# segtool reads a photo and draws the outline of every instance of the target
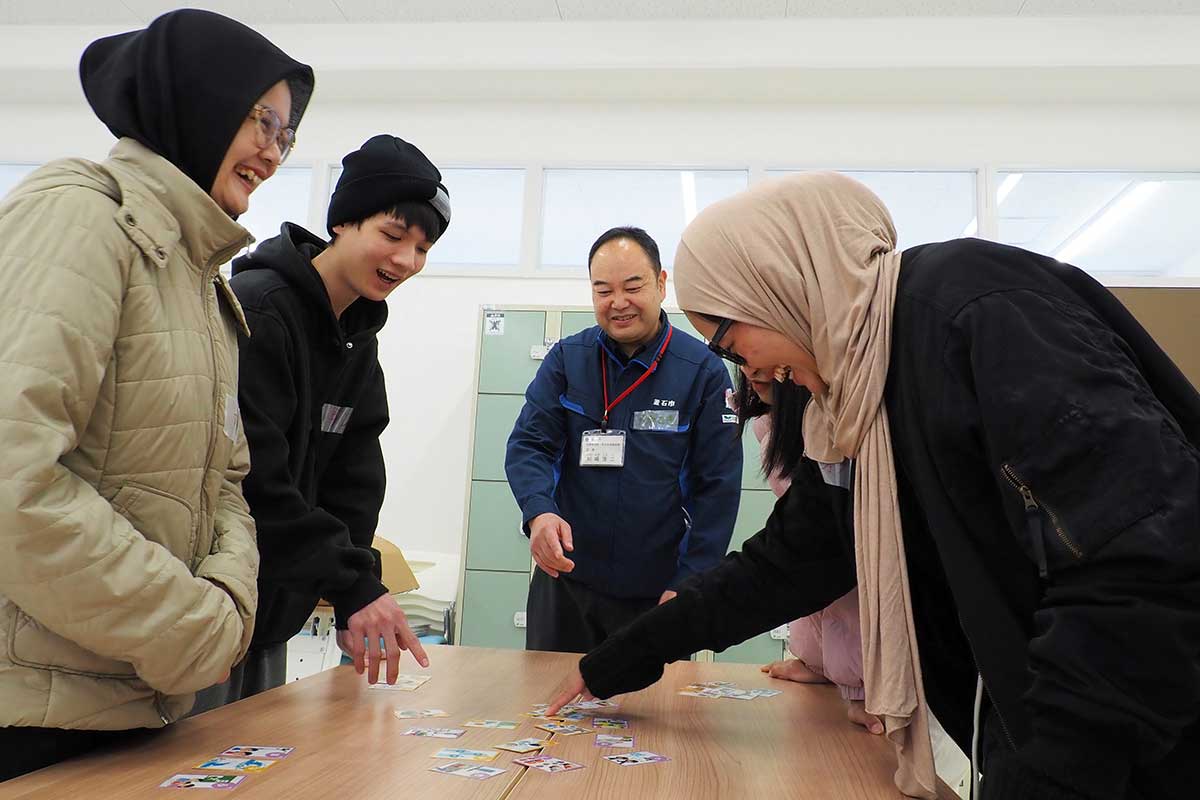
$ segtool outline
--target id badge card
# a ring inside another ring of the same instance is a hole
[[[592,430],[583,432],[580,453],[580,467],[623,467],[624,461],[626,438],[626,432],[622,430]]]

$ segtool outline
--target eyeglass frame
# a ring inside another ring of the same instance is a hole
[[[280,154],[279,164],[282,165],[290,156],[296,145],[296,133],[294,128],[285,126],[282,120],[274,109],[256,103],[252,107],[247,118],[255,121],[257,129],[256,134],[263,134],[256,140],[264,150],[274,143],[279,150]],[[272,127],[277,127],[277,132],[273,138],[263,132],[262,123],[263,118],[274,121]],[[286,148],[279,138],[287,133]]]
[[[719,323],[707,346],[709,350],[721,358],[730,362],[737,366],[745,366],[747,363],[745,358],[723,347],[718,344],[735,320],[705,315],[711,320]]]

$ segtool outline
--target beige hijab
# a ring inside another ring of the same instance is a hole
[[[777,330],[810,352],[829,391],[809,404],[804,420],[805,454],[820,462],[835,463],[849,457],[856,460],[853,506],[867,711],[880,717],[899,758],[895,784],[906,796],[936,798],[936,782],[911,604],[888,418],[883,402],[891,345],[892,316],[900,265],[893,222],[884,204],[865,186],[837,173],[807,173],[765,183],[707,208],[686,228],[673,266],[680,308]]]

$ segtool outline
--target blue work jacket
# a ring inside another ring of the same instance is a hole
[[[658,338],[626,360],[598,325],[555,343],[526,392],[526,401],[508,442],[505,465],[510,487],[521,509],[526,535],[530,520],[547,511],[563,517],[572,527],[574,551],[566,555],[576,563],[570,578],[609,595],[626,598],[656,597],[689,576],[714,566],[727,552],[738,509],[743,458],[735,417],[725,398],[732,381],[721,360],[697,339],[675,328],[658,369],[610,412],[608,429],[626,431],[624,467],[580,467],[582,433],[600,428],[604,405],[600,358],[606,359],[610,402],[647,371],[665,340],[669,324],[664,313]]]

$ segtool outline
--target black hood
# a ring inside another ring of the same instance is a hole
[[[322,309],[321,318],[327,320],[340,337],[354,338],[365,335],[375,336],[387,320],[387,302],[359,298],[344,313],[340,322],[335,316],[325,285],[311,261],[329,246],[324,240],[295,223],[285,223],[281,226],[280,235],[259,243],[253,252],[235,259],[232,264],[232,274],[236,276],[256,270],[269,270],[280,276],[312,307]]]
[[[86,98],[99,118],[115,136],[132,138],[169,160],[208,194],[230,145],[255,102],[279,80],[287,80],[293,97],[289,126],[296,129],[314,89],[313,69],[295,60],[251,28],[219,14],[187,8],[159,16],[145,29],[102,38],[88,45],[80,61],[80,76]]]

